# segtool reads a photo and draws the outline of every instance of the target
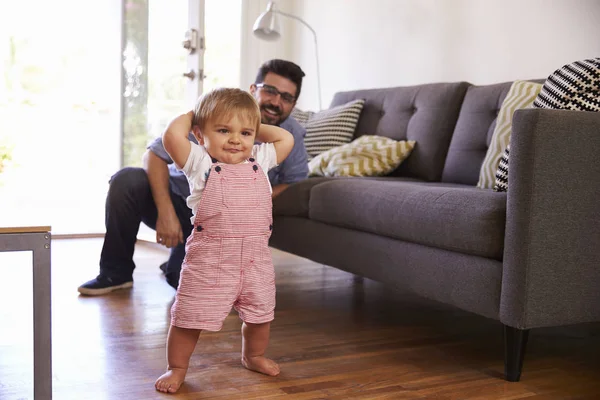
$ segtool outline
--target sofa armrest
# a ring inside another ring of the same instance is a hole
[[[500,321],[509,326],[522,329],[561,325],[600,320],[600,113],[557,110],[528,109],[516,111],[513,118],[509,166],[509,182],[500,311]]]

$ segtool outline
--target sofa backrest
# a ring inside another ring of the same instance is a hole
[[[478,181],[482,163],[489,148],[495,127],[498,113],[513,83],[513,81],[495,84],[480,86],[469,85],[460,112],[447,155],[441,181],[449,183],[457,183],[475,186]],[[545,79],[526,79],[530,82],[544,84]]]
[[[355,137],[366,135],[381,135],[397,140],[414,140],[418,143],[411,154],[392,175],[412,177],[429,181],[440,181],[446,157],[465,94],[470,85],[465,82],[437,83],[414,86],[339,92],[334,95],[331,107],[343,104],[355,99],[366,99],[355,133]]]
[[[481,167],[492,138],[496,123],[496,118],[503,102],[513,82],[481,86],[469,86],[465,95],[448,151],[442,176],[442,182],[476,185],[478,181]]]

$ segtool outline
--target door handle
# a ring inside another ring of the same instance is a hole
[[[195,80],[197,76],[199,80],[204,80],[206,77],[203,70],[200,70],[200,73],[198,74],[192,69],[189,70],[191,71],[183,73],[182,75],[193,81],[194,80]]]
[[[188,72],[184,73],[183,72],[183,76],[188,78],[193,81],[195,79],[196,75],[195,71],[193,69]]]

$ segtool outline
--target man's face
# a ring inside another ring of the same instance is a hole
[[[258,84],[252,84],[250,88],[250,92],[255,98],[259,105],[261,113],[261,123],[266,124],[279,126],[290,114],[296,102],[295,100],[297,88],[296,84],[290,80],[279,75],[269,72],[265,77],[263,82]]]

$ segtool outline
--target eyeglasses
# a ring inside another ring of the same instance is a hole
[[[296,100],[295,96],[289,93],[285,92],[280,92],[278,89],[273,86],[263,83],[259,83],[255,85],[257,88],[261,88],[264,92],[271,96],[276,97],[274,96],[280,95],[283,102],[289,104],[293,104]]]

